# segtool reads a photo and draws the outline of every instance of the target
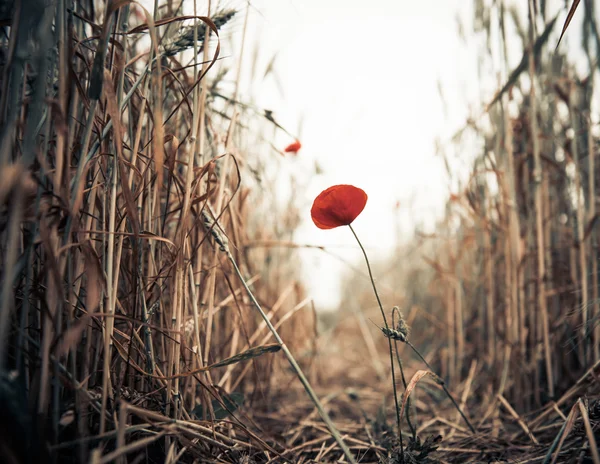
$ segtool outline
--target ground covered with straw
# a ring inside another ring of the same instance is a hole
[[[546,12],[546,2],[530,1],[528,17],[503,2],[475,2],[474,37],[481,45],[481,63],[501,64],[498,90],[441,151],[455,187],[434,233],[417,233],[383,262],[376,262],[347,276],[341,310],[319,315],[299,280],[299,251],[291,239],[300,219],[296,204],[277,201],[276,182],[281,162],[301,154],[301,143],[267,111],[239,92],[240,71],[253,53],[245,49],[249,5],[233,8],[168,1],[151,13],[132,1],[15,1],[1,3],[0,74],[0,455],[2,462],[199,463],[359,462],[363,463],[564,462],[600,464],[600,320],[597,201],[599,129],[596,82],[600,40],[592,1],[580,8],[585,76],[556,45],[563,20]],[[452,152],[461,152],[466,139],[480,141],[466,177],[453,171]],[[365,206],[332,219],[321,210],[317,226],[350,225]],[[490,40],[506,44],[508,34],[521,40],[522,49],[514,67],[505,46],[490,50]],[[278,147],[272,140],[273,131],[290,139],[288,148]],[[244,31],[240,44],[230,41],[231,30]]]

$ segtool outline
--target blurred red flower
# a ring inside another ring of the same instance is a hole
[[[316,226],[321,229],[330,229],[345,225],[350,225],[354,220],[363,210],[366,204],[368,198],[366,193],[361,189],[351,185],[334,185],[320,193],[316,198],[311,209],[311,217]]]
[[[296,140],[296,141],[287,146],[284,150],[284,152],[288,153],[292,153],[296,154],[301,148],[302,146],[300,142],[301,141]]]

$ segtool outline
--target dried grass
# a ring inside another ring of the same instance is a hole
[[[171,2],[153,16],[132,2],[110,2],[103,11],[95,2],[76,2],[72,11],[63,1],[45,9],[12,14],[9,33],[3,43],[2,119],[3,125],[0,169],[2,292],[0,325],[2,369],[18,372],[20,385],[27,393],[40,432],[59,462],[125,462],[142,458],[152,461],[237,460],[239,456],[279,456],[283,448],[276,440],[261,438],[261,427],[247,414],[278,385],[272,373],[282,371],[281,360],[270,353],[280,350],[257,316],[247,293],[215,240],[213,226],[205,222],[209,210],[229,237],[231,253],[274,324],[284,333],[292,323],[305,328],[285,335],[290,350],[303,349],[316,321],[294,273],[270,269],[260,263],[283,258],[278,250],[249,251],[244,244],[254,240],[278,238],[258,228],[255,219],[274,207],[261,199],[270,186],[254,178],[257,161],[244,154],[251,125],[260,137],[266,122],[237,102],[237,89],[226,102],[228,66],[242,67],[240,62],[216,65],[221,44],[218,35],[238,13],[228,9],[204,16],[178,16],[181,6]],[[287,236],[292,228],[280,225],[279,233]]]
[[[349,448],[359,462],[598,462],[600,343],[596,194],[598,138],[593,102],[599,40],[589,1],[583,25],[590,76],[578,79],[566,55],[550,53],[556,21],[531,2],[529,25],[542,16],[545,30],[524,32],[525,20],[495,1],[501,29],[492,34],[489,8],[480,2],[476,19],[481,34],[506,42],[506,21],[512,20],[527,48],[517,69],[503,69],[504,81],[483,116],[473,118],[455,140],[468,132],[482,142],[481,154],[473,160],[471,176],[449,197],[446,214],[433,235],[417,235],[408,250],[375,268],[384,307],[403,306],[411,344],[424,355],[420,360],[398,336],[396,352],[405,373],[401,414],[412,422],[404,433],[405,453],[399,453],[386,355],[388,340],[367,319],[379,320],[363,271],[350,280],[337,323],[317,333],[317,317],[295,274],[296,246],[288,238],[298,222],[293,204],[278,212],[268,200],[271,186],[260,177],[264,164],[277,159],[276,151],[261,159],[252,144],[265,138],[265,125],[282,129],[271,114],[241,103],[237,88],[224,82],[232,65],[238,80],[241,63],[219,61],[219,34],[244,14],[230,10],[196,11],[194,16],[180,16],[180,5],[169,2],[153,17],[132,2],[110,2],[104,11],[95,2],[76,2],[71,10],[62,0],[48,7],[22,0],[18,11],[1,19],[11,26],[1,40],[0,161],[0,432],[0,450],[22,462],[43,460],[27,454],[45,449],[35,444],[40,436],[57,462],[348,462],[280,352],[282,345],[255,311],[258,303],[307,376]],[[257,301],[253,300],[236,274],[234,261]],[[2,402],[9,392],[20,392],[27,398]],[[25,409],[35,412],[30,425]],[[489,129],[480,120],[489,117]]]

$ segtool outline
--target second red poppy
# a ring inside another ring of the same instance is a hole
[[[297,154],[297,152],[301,149],[302,145],[301,145],[300,141],[296,140],[296,141],[287,146],[284,150],[284,152],[288,153],[292,153]]]

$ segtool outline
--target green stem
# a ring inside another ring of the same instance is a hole
[[[337,429],[322,405],[316,394],[310,385],[308,380],[293,356],[283,341],[258,302],[247,284],[234,258],[226,245],[221,241],[221,250],[224,251],[232,264],[237,275],[254,305],[259,312],[276,340],[281,347],[290,364],[300,380],[319,413],[329,429],[330,432],[342,450],[344,454],[350,463],[356,464],[356,461]]]
[[[397,394],[395,380],[395,374],[393,352],[392,342],[390,338],[388,338],[390,358],[391,373],[395,405],[399,440],[402,460],[404,462],[403,444],[400,420],[400,409]],[[370,278],[377,301],[381,312],[385,327],[389,330],[389,326],[387,320],[384,309],[377,291],[369,260],[366,252],[356,233],[350,224],[348,226],[352,232],[360,247],[364,256],[367,266]]]

